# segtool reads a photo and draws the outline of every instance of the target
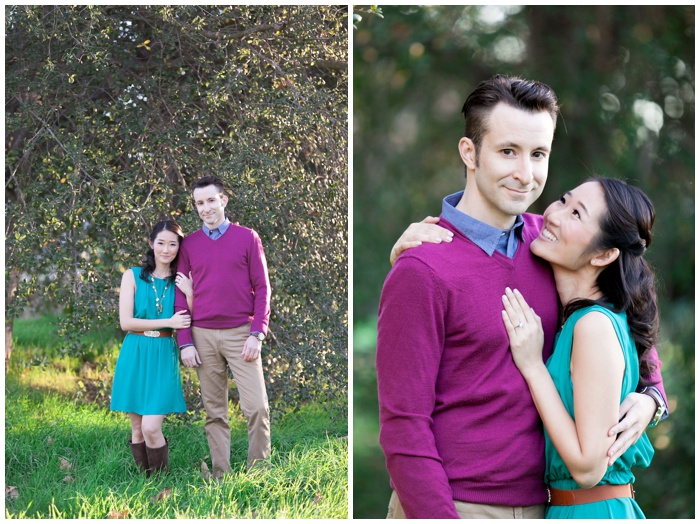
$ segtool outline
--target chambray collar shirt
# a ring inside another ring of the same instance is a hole
[[[228,218],[225,218],[224,222],[217,228],[211,230],[205,225],[203,225],[202,229],[207,236],[214,240],[218,240],[226,231],[230,225],[230,222]]]
[[[502,230],[486,224],[456,209],[457,205],[461,199],[464,191],[460,191],[444,198],[442,206],[442,217],[448,221],[487,254],[491,256],[497,251],[512,259],[517,251],[519,242],[522,238],[522,231],[524,223],[522,216],[517,216],[514,224],[509,230]]]

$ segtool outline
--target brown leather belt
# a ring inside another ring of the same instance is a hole
[[[133,334],[153,338],[172,337],[172,331],[168,330],[161,330],[163,331],[155,330],[148,331],[143,331],[139,332],[133,331],[129,331],[130,334]]]
[[[624,485],[599,485],[589,489],[567,490],[562,490],[548,487],[549,499],[548,504],[555,506],[567,506],[583,504],[618,498],[634,498],[634,490],[632,484]]]

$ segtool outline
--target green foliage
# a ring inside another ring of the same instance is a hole
[[[545,191],[531,211],[542,212],[547,204],[591,174],[624,178],[644,189],[656,206],[655,236],[647,257],[657,272],[663,326],[659,350],[667,393],[674,408],[672,416],[651,433],[658,451],[652,468],[638,475],[647,516],[670,518],[693,516],[694,486],[694,218],[694,6],[479,6],[382,6],[382,17],[364,16],[353,31],[353,189],[353,300],[354,330],[374,323],[382,284],[388,271],[390,248],[409,224],[440,213],[442,197],[465,188],[464,169],[456,148],[464,126],[460,111],[467,94],[482,80],[500,72],[548,82],[558,94],[563,111],[558,121]],[[388,498],[370,507],[362,502],[383,498],[377,493],[387,482],[376,469],[384,455],[371,453],[366,443],[376,438],[376,404],[372,344],[362,353],[354,341],[355,416],[368,422],[355,428],[371,433],[354,438],[366,448],[357,451],[354,467],[355,517],[385,517]]]
[[[80,354],[82,333],[104,326],[117,326],[118,287],[122,270],[141,261],[149,230],[160,217],[175,217],[188,233],[201,225],[192,208],[188,186],[205,173],[219,176],[229,185],[231,219],[258,232],[265,248],[273,291],[271,329],[264,355],[271,399],[294,407],[309,399],[347,398],[347,9],[342,6],[29,6],[6,6],[6,280],[17,285],[7,287],[6,318],[10,323],[35,301],[61,308],[58,334],[66,350]]]

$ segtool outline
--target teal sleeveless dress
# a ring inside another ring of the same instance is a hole
[[[186,407],[182,387],[179,365],[179,354],[175,337],[152,338],[128,333],[124,339],[115,368],[110,408],[115,411],[132,412],[141,415],[163,415],[173,412],[186,412]],[[170,318],[174,314],[175,284],[164,279],[153,278],[159,298],[163,297],[162,313],[158,316],[156,306],[156,298],[151,282],[146,282],[140,278],[141,267],[133,267],[136,289],[134,299],[134,318],[147,319]]]
[[[557,335],[553,354],[547,362],[547,367],[568,413],[574,418],[573,386],[570,374],[570,366],[574,326],[578,319],[592,311],[603,312],[612,322],[624,353],[625,371],[622,386],[620,402],[631,392],[635,391],[639,381],[639,365],[635,345],[624,313],[615,313],[601,306],[595,305],[578,310],[567,319],[562,329]],[[631,498],[621,498],[587,504],[568,506],[548,506],[544,518],[567,519],[628,518],[626,519],[645,518],[636,501]],[[626,451],[606,472],[599,484],[610,484],[617,485],[633,483],[635,478],[631,471],[632,467],[649,467],[654,451],[646,433]],[[571,490],[580,488],[573,479],[545,430],[545,448],[546,460],[545,483],[553,488]]]

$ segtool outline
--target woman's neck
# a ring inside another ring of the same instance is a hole
[[[577,299],[586,299],[595,300],[604,297],[597,284],[597,280],[598,272],[582,271],[571,272],[559,268],[553,267],[553,272],[560,303],[564,306]]]
[[[159,278],[165,278],[170,276],[171,272],[170,265],[166,264],[157,263],[152,273],[154,277]]]

